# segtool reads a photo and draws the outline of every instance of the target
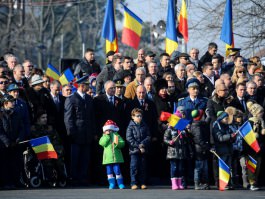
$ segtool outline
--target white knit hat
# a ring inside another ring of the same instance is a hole
[[[108,121],[104,124],[103,128],[103,132],[105,132],[107,130],[111,130],[116,132],[119,131],[119,128],[116,124],[116,123],[111,120],[106,120]]]

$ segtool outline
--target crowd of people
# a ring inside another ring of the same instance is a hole
[[[265,72],[259,57],[242,57],[239,49],[231,48],[227,57],[217,54],[218,46],[212,42],[204,55],[199,58],[199,49],[193,48],[187,53],[174,52],[170,55],[164,52],[158,56],[153,52],[140,49],[136,59],[124,54],[111,51],[106,54],[106,65],[100,66],[95,59],[94,49],[87,49],[83,58],[74,68],[75,81],[63,86],[59,81],[53,80],[28,59],[20,62],[14,53],[6,53],[0,63],[0,98],[1,102],[0,123],[0,188],[11,189],[21,186],[21,177],[24,171],[23,152],[27,146],[27,140],[48,135],[59,158],[55,160],[41,160],[44,167],[46,181],[53,181],[53,169],[57,170],[57,180],[66,181],[73,186],[97,184],[102,185],[109,181],[109,188],[114,190],[117,181],[118,188],[123,189],[128,182],[132,189],[146,189],[148,184],[163,184],[171,182],[173,190],[182,190],[193,184],[196,190],[208,190],[213,182],[219,188],[218,158],[211,151],[218,155],[230,168],[231,177],[225,189],[244,188],[254,191],[259,189],[260,178],[263,174],[261,168],[264,163],[264,142],[265,134],[264,111],[265,95],[264,78]],[[256,153],[244,140],[237,130],[249,120],[261,150]],[[179,130],[160,118],[161,114],[166,112],[189,121],[185,129]],[[246,163],[251,155],[257,162],[255,171],[248,169]]]

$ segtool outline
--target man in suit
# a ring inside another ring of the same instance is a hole
[[[175,69],[176,78],[175,82],[176,80],[176,89],[178,93],[181,93],[185,91],[186,78],[185,75],[186,75],[185,72],[185,68],[186,66],[184,64],[180,63],[176,65],[174,69]]]
[[[82,184],[83,185],[88,183],[90,179],[88,173],[89,168],[90,164],[91,146],[95,133],[95,128],[94,107],[92,98],[86,94],[88,87],[87,80],[87,76],[85,76],[78,81],[77,80],[78,85],[77,92],[67,98],[66,99],[64,109],[64,120],[68,136],[70,137],[71,143],[71,171],[70,173],[74,184],[78,185]]]
[[[241,110],[244,114],[244,119],[248,119],[246,117],[248,112],[246,104],[247,100],[245,96],[246,96],[246,85],[244,83],[240,83],[236,85],[236,95],[231,103],[231,106],[235,107],[237,109]]]
[[[5,76],[0,76],[0,99],[4,97],[3,96],[7,93],[6,90],[7,87],[9,82],[8,81],[7,77]]]
[[[204,64],[203,69],[204,85],[206,96],[208,99],[211,95],[212,97],[212,94],[215,88],[214,87],[215,79],[214,74],[213,67],[212,63],[208,62]]]

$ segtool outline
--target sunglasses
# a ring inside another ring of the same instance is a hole
[[[238,71],[238,73],[245,73],[245,71]]]
[[[185,60],[189,60],[189,58],[185,57],[180,57]]]
[[[8,81],[0,81],[0,84],[4,84],[7,85],[8,83]]]
[[[142,118],[142,115],[135,115],[135,117],[140,118]]]

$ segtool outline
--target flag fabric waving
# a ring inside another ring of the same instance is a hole
[[[221,33],[220,38],[222,41],[226,43],[226,55],[228,55],[228,48],[233,48],[234,46],[233,30],[232,13],[232,0],[226,0],[226,4],[223,21]]]
[[[45,73],[46,75],[54,79],[54,80],[58,80],[60,76],[60,74],[58,70],[51,64],[49,63]]]
[[[249,155],[248,154],[248,159],[246,161],[246,165],[249,170],[253,173],[255,173],[257,165],[257,161]]]
[[[114,9],[114,5],[113,0],[108,0],[107,3],[105,13],[104,21],[102,31],[102,37],[106,39],[106,53],[110,51],[118,52],[118,43],[116,29],[115,24]]]
[[[56,159],[59,157],[54,149],[53,145],[52,145],[48,136],[43,136],[45,137],[41,137],[34,139],[32,139],[29,141],[31,145],[33,150],[37,156],[37,157],[39,160],[48,159]]]
[[[240,134],[244,139],[249,146],[257,153],[260,151],[260,147],[257,140],[255,135],[252,129],[251,124],[247,121],[238,129],[240,130],[238,130]]]
[[[166,31],[165,48],[167,53],[170,55],[174,52],[173,51],[177,49],[178,47],[177,33],[176,29],[175,14],[175,9],[174,0],[168,0],[168,7],[167,16]]]
[[[179,23],[178,26],[178,30],[181,35],[182,33],[182,35],[184,39],[186,44],[188,41],[188,23],[187,12],[187,8],[185,0],[182,0],[182,3],[179,16],[178,19]]]
[[[186,127],[190,122],[189,120],[183,119],[173,114],[166,112],[162,112],[160,116],[160,120],[163,121],[168,121],[169,125],[175,128],[176,129],[181,131],[185,129]]]
[[[124,5],[122,4],[124,8],[124,25],[122,33],[122,42],[127,45],[132,47],[137,50],[139,45],[141,36],[142,28],[143,21],[136,15]]]
[[[59,80],[62,86],[63,86],[70,83],[73,79],[74,81],[74,76],[70,68],[69,68],[67,69],[66,69],[60,77]]]
[[[219,157],[218,156],[219,162],[219,190],[224,191],[230,179],[230,169],[224,161]]]

